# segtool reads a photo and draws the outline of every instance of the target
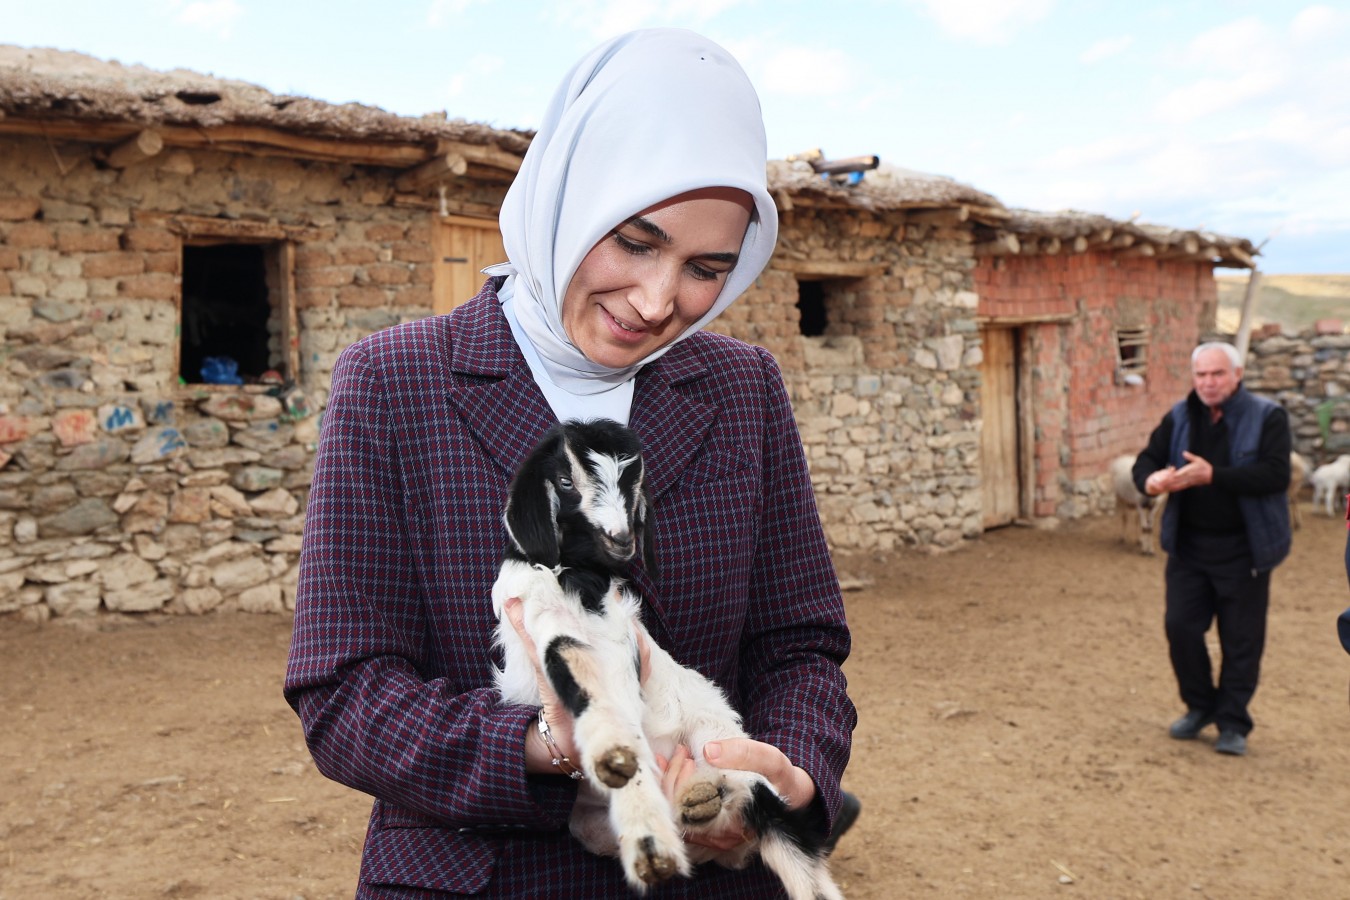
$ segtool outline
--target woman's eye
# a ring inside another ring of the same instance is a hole
[[[630,240],[618,232],[614,232],[613,235],[615,241],[620,248],[629,253],[636,255],[642,255],[650,252],[650,247],[643,243]]]
[[[710,281],[715,280],[724,273],[707,268],[691,261],[688,265],[689,272],[698,280]]]

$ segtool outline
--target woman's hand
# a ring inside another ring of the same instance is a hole
[[[806,771],[793,765],[786,755],[772,745],[746,738],[711,742],[704,747],[704,758],[714,766],[757,772],[765,777],[790,808],[797,809],[809,804],[817,794],[814,783]],[[657,761],[663,768],[663,790],[673,806],[688,779],[695,775],[696,765],[687,747],[679,746],[669,761],[658,755]],[[734,817],[725,827],[717,831],[704,831],[685,836],[687,843],[709,847],[719,851],[730,850],[745,842],[752,836],[739,817]]]
[[[521,640],[534,667],[544,716],[560,753],[580,769],[579,758],[573,737],[574,723],[571,714],[558,698],[544,672],[536,645],[525,628],[523,602],[518,598],[509,598],[504,605],[504,610],[511,625]],[[553,765],[552,754],[538,735],[534,726],[527,730],[525,746],[527,772],[559,775],[559,768]],[[637,630],[637,639],[640,665],[639,672],[640,682],[645,682],[650,673],[650,648],[642,632]]]

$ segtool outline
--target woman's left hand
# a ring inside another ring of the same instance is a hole
[[[793,765],[782,751],[766,743],[746,738],[722,740],[705,745],[704,756],[708,762],[720,768],[730,768],[757,772],[765,777],[779,795],[785,798],[789,807],[795,809],[806,805],[814,799],[816,792],[814,783],[804,769]],[[658,756],[658,761],[663,767],[663,790],[673,804],[686,781],[695,774],[696,765],[687,747],[679,746],[670,761]],[[723,829],[716,831],[702,831],[687,835],[687,842],[723,851],[731,849],[743,843],[751,837],[741,819],[737,816]]]

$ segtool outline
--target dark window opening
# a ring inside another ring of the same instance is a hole
[[[1116,333],[1118,357],[1118,370],[1123,375],[1134,375],[1143,376],[1147,370],[1147,351],[1149,336],[1146,328],[1119,328]]]
[[[252,383],[271,368],[269,348],[269,321],[273,315],[267,280],[265,246],[258,244],[216,244],[183,247],[182,317],[179,376],[185,383]],[[222,376],[230,373],[230,360],[238,380]],[[214,360],[205,374],[202,369],[208,360]]]
[[[823,281],[815,281],[799,280],[797,307],[799,311],[800,333],[804,336],[820,336],[825,334],[828,324],[825,286]]]

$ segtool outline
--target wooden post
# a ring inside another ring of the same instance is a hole
[[[163,148],[163,139],[160,132],[151,130],[143,130],[110,150],[106,158],[106,164],[115,169],[124,169],[148,159],[160,153]]]
[[[1243,301],[1239,326],[1235,341],[1235,345],[1240,359],[1245,369],[1250,339],[1255,303],[1261,273],[1253,266],[1250,274]]]

